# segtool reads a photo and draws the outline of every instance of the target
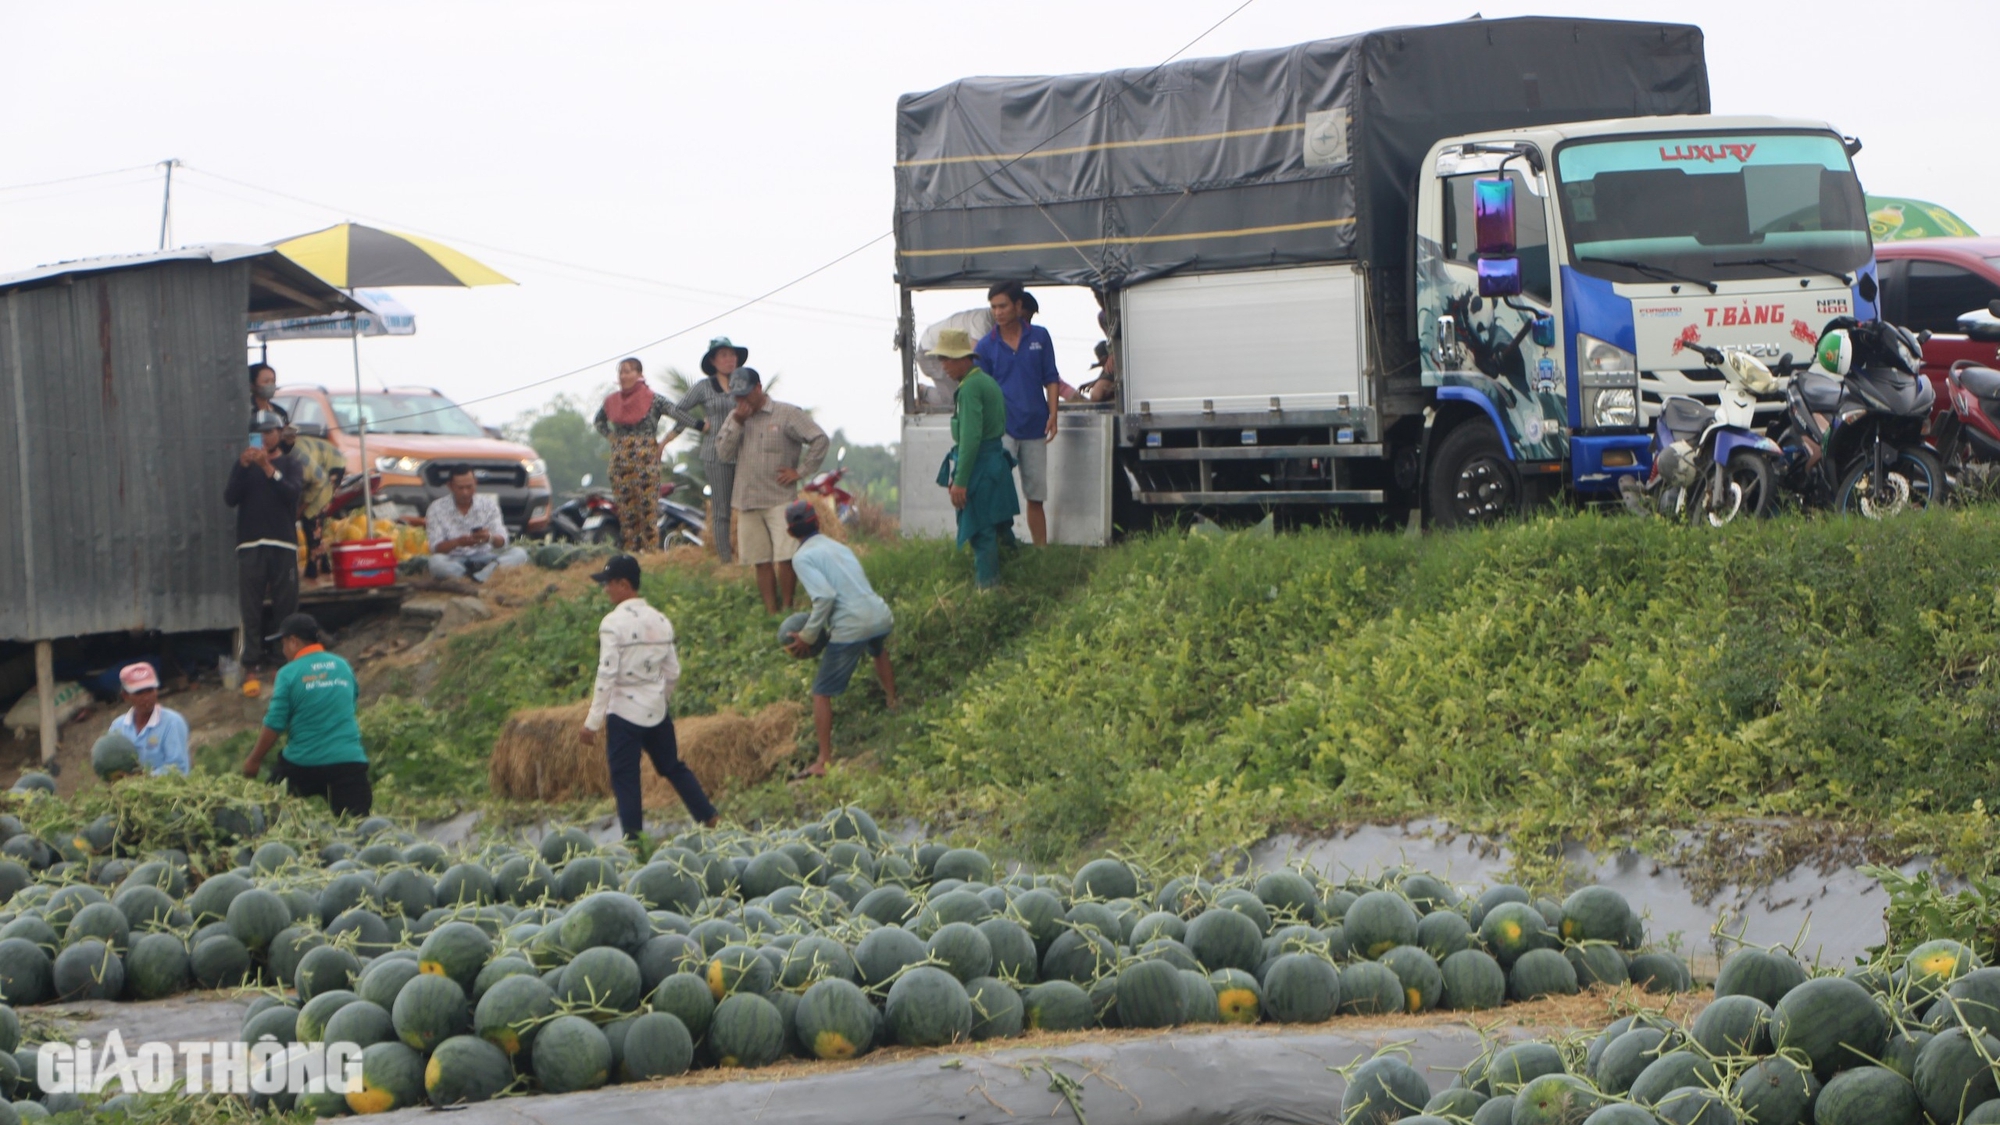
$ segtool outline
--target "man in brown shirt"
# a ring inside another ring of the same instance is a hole
[[[755,368],[740,368],[730,390],[737,402],[717,437],[717,452],[723,460],[733,460],[737,465],[731,497],[723,498],[733,509],[740,561],[755,565],[759,590],[769,614],[790,611],[794,601],[796,581],[790,560],[797,544],[787,532],[783,509],[797,497],[797,483],[819,471],[828,450],[829,438],[802,408],[770,399]]]

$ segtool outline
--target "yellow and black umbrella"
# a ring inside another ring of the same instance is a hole
[[[392,232],[353,223],[345,223],[273,243],[278,251],[330,284],[343,289],[409,286],[438,286],[463,287],[516,283],[506,276],[456,250],[435,241],[414,235]]]

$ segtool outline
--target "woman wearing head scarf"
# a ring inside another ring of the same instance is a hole
[[[668,438],[669,442],[686,428],[701,433],[699,454],[711,492],[709,535],[721,563],[731,563],[733,554],[731,511],[735,461],[722,459],[715,440],[736,402],[732,394],[736,373],[747,360],[748,348],[735,345],[726,335],[711,339],[699,365],[706,378],[695,381],[686,394],[667,410],[677,425]]]
[[[654,393],[644,378],[642,363],[634,357],[621,360],[618,370],[619,388],[607,396],[594,421],[595,429],[611,441],[610,479],[619,518],[621,546],[628,554],[657,549],[658,496],[660,481],[660,466],[666,443],[659,437],[659,424],[670,412],[665,398]]]

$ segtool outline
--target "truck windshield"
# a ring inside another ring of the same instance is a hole
[[[369,432],[470,437],[486,437],[484,429],[458,406],[439,396],[386,392],[376,393],[328,395],[340,429],[352,432],[357,426],[360,415],[365,415]]]
[[[1861,189],[1840,139],[1823,133],[1701,133],[1570,142],[1557,150],[1556,162],[1571,265],[1585,273],[1611,281],[1640,282],[1672,278],[1707,282],[1815,274],[1846,275],[1866,264],[1872,251]]]

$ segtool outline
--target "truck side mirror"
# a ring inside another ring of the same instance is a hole
[[[1512,257],[1482,258],[1477,263],[1478,293],[1484,298],[1501,298],[1518,296],[1522,290],[1522,279],[1519,259]]]
[[[1997,318],[2000,318],[2000,298],[1995,298],[1990,301],[1987,308],[1989,313]]]
[[[1516,223],[1513,182],[1509,179],[1476,180],[1474,201],[1477,256],[1482,257],[1512,257],[1516,249]]]
[[[1971,340],[1981,342],[2000,342],[2000,317],[1996,317],[1992,309],[1971,311],[1958,318],[1955,326]],[[1993,304],[2000,305],[2000,300],[1996,300]]]

